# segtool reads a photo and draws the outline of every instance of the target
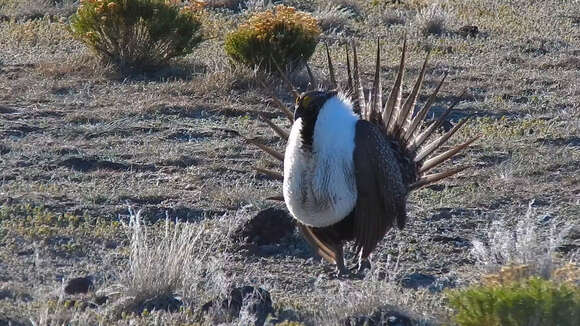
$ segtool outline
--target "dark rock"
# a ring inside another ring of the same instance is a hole
[[[183,307],[183,302],[180,298],[173,296],[159,296],[154,298],[147,300],[138,306],[137,311],[140,315],[144,310],[151,311],[158,311],[175,312],[179,310],[182,305]]]
[[[258,214],[241,226],[238,230],[234,231],[233,238],[247,245],[255,245],[259,246],[276,244],[280,242],[280,240],[287,236],[292,235],[296,227],[293,218],[284,210],[276,208],[269,208],[259,212]]]
[[[287,310],[282,310],[278,311],[274,314],[270,314],[266,319],[263,326],[274,326],[284,322],[299,322],[301,319],[299,314],[295,311],[290,309],[285,309]]]
[[[434,276],[426,274],[418,273],[413,273],[403,277],[401,281],[401,285],[406,288],[410,288],[414,289],[423,288],[427,287],[433,284],[437,280]]]
[[[98,306],[100,306],[108,302],[109,299],[108,296],[102,295],[100,296],[96,296],[94,299],[94,303]]]
[[[1,317],[0,318],[0,326],[20,326],[29,325],[29,323],[24,321],[21,321],[9,318]]]
[[[79,294],[85,294],[94,289],[94,285],[91,277],[80,277],[78,278],[74,278],[68,281],[64,289],[65,293],[70,295]]]
[[[0,155],[8,154],[11,150],[11,148],[6,145],[2,144],[0,144]]]
[[[17,252],[17,255],[20,256],[28,256],[34,254],[34,249],[30,248],[28,248]]]
[[[462,36],[462,37],[466,37],[470,36],[471,37],[476,37],[478,33],[479,35],[479,30],[477,26],[473,25],[465,25],[458,30],[458,34]]]
[[[408,316],[404,314],[389,307],[380,307],[369,315],[350,316],[342,320],[341,320],[340,324],[346,326],[410,326],[415,324],[412,319]]]
[[[432,241],[438,242],[449,243],[455,246],[456,247],[471,247],[471,242],[467,239],[460,237],[456,236],[454,237],[452,236],[436,235],[431,238]]]
[[[274,311],[271,298],[269,292],[261,288],[257,288],[252,286],[244,286],[232,289],[227,297],[218,304],[218,299],[211,300],[203,305],[201,309],[203,313],[207,313],[212,312],[214,316],[221,316],[225,317],[226,321],[230,322],[234,319],[239,318],[242,306],[247,307],[248,311],[256,317],[256,321],[255,325],[263,325],[268,315]]]
[[[432,284],[428,287],[428,290],[432,293],[438,293],[442,291],[447,288],[452,288],[456,287],[457,283],[457,281],[455,277],[444,277],[438,279]]]

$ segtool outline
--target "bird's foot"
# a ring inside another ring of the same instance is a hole
[[[367,259],[361,259],[363,260],[359,260],[358,264],[350,268],[350,273],[351,271],[352,275],[362,279],[363,278],[365,277],[367,271],[371,269],[371,264],[369,260]]]
[[[366,259],[359,260],[359,261],[357,269],[357,274],[365,273],[366,271],[371,269],[372,266],[370,260]]]
[[[351,271],[348,269],[343,265],[337,265],[336,270],[336,277],[340,279],[343,278],[347,278],[351,276]]]

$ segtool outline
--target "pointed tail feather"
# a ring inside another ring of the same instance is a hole
[[[405,61],[406,49],[406,35],[403,44],[403,48],[402,52],[399,66],[399,70],[394,84],[388,99],[383,110],[382,117],[383,123],[385,128],[389,133],[392,131],[392,127],[390,127],[392,118],[400,108],[400,105],[402,97],[402,81],[404,74]]]
[[[454,147],[451,149],[439,155],[429,159],[425,161],[419,169],[419,173],[423,173],[428,171],[433,168],[452,157],[460,151],[467,147],[476,140],[480,138],[480,136],[476,136],[464,143]]]
[[[279,201],[280,201],[284,202],[284,198],[283,195],[279,194],[281,195],[270,196],[265,198],[266,200]]]
[[[380,38],[377,38],[377,46],[376,61],[375,74],[371,92],[370,105],[370,111],[369,115],[368,120],[374,122],[380,122],[381,117],[380,112],[382,108],[382,87],[380,75],[381,63]]]
[[[300,94],[294,86],[278,64],[275,59],[271,55],[271,59],[275,66],[281,78],[295,98],[299,98]]]
[[[413,119],[409,128],[406,129],[405,133],[402,137],[404,143],[408,143],[409,140],[413,135],[416,129],[419,125],[421,121],[423,121],[426,115],[434,102],[439,91],[447,76],[446,72],[438,85],[433,93],[432,93],[424,107],[421,109]]]
[[[355,43],[352,41],[351,45],[353,49],[353,55],[354,87],[354,93],[356,94],[354,104],[355,102],[355,107],[358,107],[364,119],[368,114],[368,110],[366,106],[363,87],[362,85],[358,61],[358,57]]]
[[[443,179],[454,175],[470,167],[471,166],[459,166],[461,167],[454,168],[443,172],[426,175],[422,177],[414,183],[410,185],[410,190],[416,190],[430,184],[434,183]]]
[[[277,135],[283,139],[288,139],[289,137],[289,133],[278,126],[273,122],[269,119],[263,116],[264,115],[259,115],[260,119],[268,125]]]
[[[283,102],[274,95],[274,91],[269,87],[266,84],[263,80],[260,80],[260,84],[261,83],[263,88],[267,91],[272,99],[276,104],[276,105],[286,116],[289,120],[291,122],[293,122],[294,118],[293,114],[283,103]]]
[[[308,66],[308,63],[305,64],[307,71],[307,72],[309,76],[310,81],[310,85],[309,89],[311,90],[316,89],[317,85],[316,81],[309,65]]]
[[[325,43],[326,52],[327,56],[328,66],[331,83],[332,88],[335,89],[338,87],[336,76],[332,61],[330,54],[329,48],[327,43]]]
[[[420,162],[426,158],[429,155],[435,151],[441,146],[458,130],[469,120],[469,116],[468,118],[464,119],[458,123],[450,130],[439,138],[423,148],[416,156],[414,160],[416,162]]]
[[[315,249],[316,253],[329,262],[339,265],[339,261],[342,261],[342,256],[338,258],[339,254],[337,248],[333,248],[319,239],[314,233],[311,228],[307,226],[297,222],[297,225],[302,234],[309,244]]]
[[[442,125],[444,120],[445,120],[453,108],[460,102],[462,97],[465,92],[465,89],[457,98],[452,104],[451,106],[447,108],[439,118],[430,125],[422,132],[413,139],[410,144],[407,145],[406,149],[411,152],[417,149],[432,135],[434,131]]]
[[[418,95],[420,89],[422,85],[427,64],[430,56],[430,52],[428,52],[424,62],[418,78],[411,92],[405,102],[397,117],[394,117],[393,135],[395,138],[399,138],[400,133],[406,131],[411,123],[411,119]]]
[[[258,147],[268,154],[282,162],[284,161],[284,154],[281,153],[273,149],[266,145],[265,145],[253,138],[249,138],[241,136],[247,141],[247,142],[254,145]]]
[[[350,59],[348,43],[346,43],[345,46],[346,51],[347,71],[348,78],[347,81],[347,93],[352,94],[354,88],[353,83],[352,73]]]
[[[270,170],[262,168],[256,167],[254,167],[255,170],[260,173],[281,181],[285,179],[284,178],[283,175],[275,171]]]

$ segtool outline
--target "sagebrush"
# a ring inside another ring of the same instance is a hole
[[[272,9],[258,13],[250,17],[248,21],[226,36],[225,45],[226,53],[236,62],[252,67],[258,66],[264,71],[270,72],[275,70],[275,65],[292,70],[302,67],[314,53],[321,31],[317,21],[312,15],[298,11],[294,8],[282,5],[278,5]]]
[[[452,292],[450,296],[450,306],[456,310],[455,320],[459,326],[498,325],[529,326],[527,325],[556,325],[567,326],[580,325],[580,288],[572,282],[557,282],[536,277],[525,278],[521,280],[508,281],[513,277],[511,276],[506,279],[498,278],[491,282]],[[518,265],[511,274],[520,274],[521,269]]]
[[[194,2],[190,5],[182,6],[176,1],[152,0],[85,0],[71,19],[69,30],[73,36],[88,46],[104,61],[122,68],[139,69],[156,68],[165,64],[173,58],[191,53],[196,46],[203,40],[199,15],[203,6],[201,2]]]

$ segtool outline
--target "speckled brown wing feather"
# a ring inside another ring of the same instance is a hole
[[[376,125],[364,120],[359,120],[356,125],[354,159],[358,196],[354,214],[354,235],[357,246],[362,252],[361,258],[367,258],[388,230],[396,223],[401,228],[404,224],[406,219],[405,204],[408,191],[404,184],[400,167],[389,141]]]

